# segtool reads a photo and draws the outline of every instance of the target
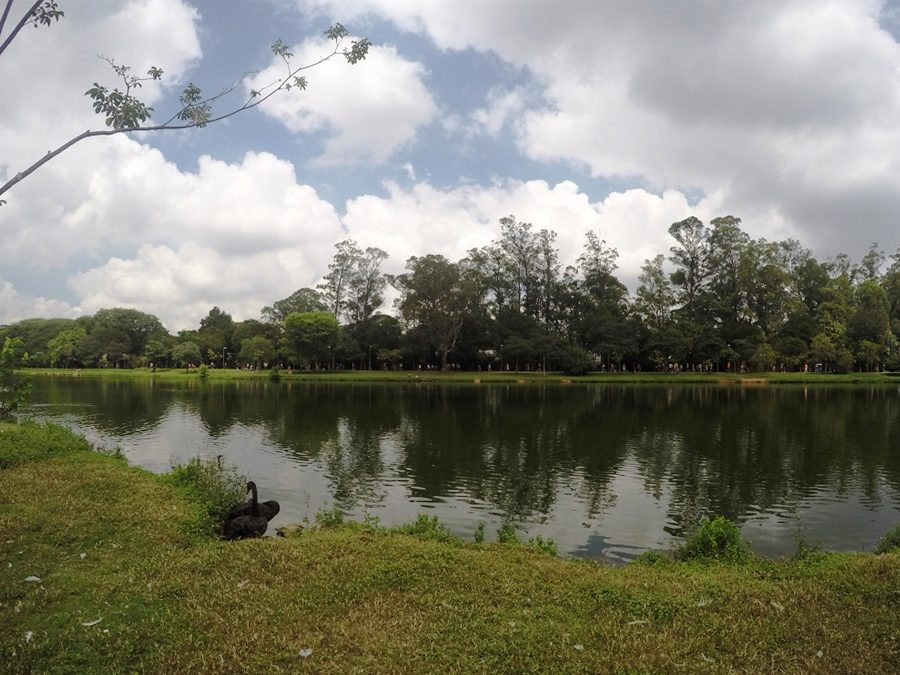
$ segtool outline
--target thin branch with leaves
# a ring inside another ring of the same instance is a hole
[[[214,104],[238,88],[251,73],[246,73],[236,82],[212,96],[204,97],[200,88],[192,82],[188,84],[179,97],[180,108],[162,124],[145,124],[151,117],[153,110],[133,94],[146,82],[161,80],[163,69],[153,66],[143,75],[134,74],[130,66],[119,65],[112,59],[101,55],[122,82],[123,90],[118,87],[111,89],[96,82],[85,93],[93,102],[94,112],[105,116],[106,129],[85,131],[52,150],[0,186],[0,196],[47,163],[77,143],[88,138],[126,133],[202,128],[259,106],[279,92],[307,88],[307,79],[302,73],[342,54],[351,66],[366,58],[371,42],[366,38],[352,41],[349,48],[342,46],[349,33],[343,25],[335,23],[323,35],[334,43],[331,51],[310,63],[295,66],[292,62],[293,54],[280,38],[270,48],[285,63],[286,75],[259,89],[251,89],[249,97],[238,107],[219,115],[214,114]],[[34,3],[4,43],[0,53],[22,27],[30,21],[36,25],[49,25],[52,20],[57,20],[64,15],[53,0],[40,0]],[[12,0],[8,0],[0,25],[0,35],[10,9]]]

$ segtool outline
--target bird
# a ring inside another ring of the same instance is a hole
[[[246,485],[251,494],[251,500],[246,504],[237,506],[230,511],[223,524],[223,538],[230,540],[246,538],[253,538],[261,536],[266,532],[269,520],[277,513],[278,505],[275,501],[275,508],[267,507],[266,511],[272,515],[263,515],[261,506],[258,502],[257,486],[251,481]]]
[[[257,515],[242,515],[225,522],[223,529],[223,538],[227,540],[233,540],[247,538],[253,538],[262,536],[267,530],[268,522],[265,517]]]
[[[267,522],[271,520],[280,512],[280,506],[278,502],[274,500],[268,500],[258,504],[257,487],[254,481],[247,482],[247,491],[252,493],[251,500],[233,507],[229,511],[225,517],[225,522],[244,516],[253,515],[254,504],[257,509],[256,514],[265,518]]]
[[[256,483],[250,480],[247,484],[247,489],[251,494],[251,499],[243,504],[239,504],[231,509],[225,517],[223,525],[223,537],[228,540],[257,537],[261,536],[266,532],[268,523],[281,510],[278,501],[270,500],[262,503],[258,503],[258,495]]]

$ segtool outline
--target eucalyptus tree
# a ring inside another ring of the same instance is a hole
[[[586,235],[583,251],[577,260],[577,267],[569,271],[574,283],[570,284],[570,335],[580,344],[607,361],[613,360],[619,363],[623,357],[637,352],[637,333],[629,322],[628,289],[612,274],[617,267],[618,250],[609,246],[593,232],[589,231]]]
[[[746,252],[751,237],[740,228],[741,219],[730,215],[713,219],[710,223],[712,227],[708,239],[709,246],[706,262],[709,269],[709,286],[712,304],[712,313],[720,323],[720,330],[729,338],[738,332],[737,325],[746,321],[747,287],[747,278],[743,271],[742,261]]]
[[[694,327],[700,315],[700,303],[710,271],[708,258],[709,246],[709,231],[698,218],[692,216],[669,226],[668,232],[679,245],[670,247],[670,260],[676,267],[669,277],[676,290],[680,317],[688,326]]]
[[[306,89],[308,84],[304,72],[340,55],[352,65],[366,58],[371,43],[367,38],[351,41],[349,48],[343,46],[350,33],[342,24],[336,22],[323,33],[332,44],[330,50],[311,63],[298,64],[293,61],[294,54],[280,38],[271,45],[271,52],[282,61],[285,69],[282,77],[258,90],[252,88],[244,100],[224,111],[216,111],[215,106],[240,88],[248,73],[239,78],[232,84],[211,95],[204,95],[200,87],[190,82],[179,95],[178,104],[167,119],[160,123],[148,123],[155,110],[137,98],[137,92],[145,82],[162,80],[164,74],[162,69],[152,65],[144,75],[135,74],[130,66],[118,64],[112,59],[103,57],[111,67],[118,85],[112,88],[95,82],[85,94],[91,101],[94,112],[104,117],[106,129],[85,130],[44,155],[0,185],[0,196],[43,166],[76,144],[89,138],[127,133],[150,132],[202,128],[260,106],[280,92]],[[0,57],[26,25],[49,26],[66,16],[56,0],[36,0],[27,4],[23,13],[4,35],[11,12],[14,0],[7,0],[0,19]]]
[[[328,272],[316,288],[326,306],[335,318],[339,320],[343,313],[347,302],[348,289],[358,261],[362,255],[362,251],[353,239],[345,239],[334,244],[336,250],[331,262],[328,266]]]
[[[368,247],[356,257],[354,266],[351,270],[347,285],[346,302],[346,315],[349,322],[356,323],[363,322],[369,319],[384,303],[384,292],[387,285],[387,279],[381,268],[382,263],[389,257],[387,253],[378,247]]]

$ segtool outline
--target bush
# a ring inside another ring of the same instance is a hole
[[[536,550],[551,556],[558,556],[558,547],[552,539],[544,539],[540,534],[534,537],[528,539],[528,546]]]
[[[732,562],[738,562],[747,559],[750,555],[749,546],[741,539],[739,527],[730,520],[721,515],[713,519],[703,518],[695,531],[689,534],[684,544],[676,549],[675,556],[682,560],[720,560]]]
[[[204,460],[194,457],[185,464],[176,464],[170,472],[162,477],[163,481],[186,492],[192,502],[199,504],[203,512],[201,528],[207,535],[218,535],[221,531],[224,517],[232,507],[242,502],[246,493],[247,478],[236,471],[235,467],[225,467],[217,460]]]
[[[268,377],[270,381],[279,381],[281,378],[281,374],[280,369],[276,366],[274,366],[270,369]]]
[[[209,369],[206,364],[202,364],[197,368],[197,373],[200,378],[204,379],[208,378],[209,374]]]
[[[474,534],[474,539],[475,543],[479,544],[483,544],[485,540],[485,523],[480,521]]]
[[[897,550],[900,550],[900,523],[893,528],[887,531],[883,537],[877,542],[874,552],[877,554],[882,554]]]
[[[340,508],[335,508],[328,510],[322,510],[316,513],[315,520],[318,526],[322,528],[332,528],[340,526],[344,523],[344,515]]]
[[[421,539],[433,540],[447,543],[452,542],[458,542],[459,538],[448,530],[445,526],[439,523],[437,516],[430,517],[421,513],[413,523],[402,525],[396,528],[395,531],[405,534],[411,535]]]
[[[514,525],[510,521],[502,524],[498,532],[498,542],[504,544],[521,544],[521,541],[516,532]]]

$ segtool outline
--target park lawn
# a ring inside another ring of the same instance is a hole
[[[204,507],[166,479],[128,465],[124,460],[89,450],[84,440],[58,428],[27,423],[0,426],[0,663],[4,672],[379,672],[789,672],[894,673],[900,660],[900,555],[808,553],[791,561],[752,560],[741,564],[660,560],[616,568],[589,562],[559,559],[521,545],[464,543],[426,526],[417,536],[362,523],[307,529],[297,537],[225,542],[214,539],[202,527]]]
[[[561,384],[596,383],[619,384],[687,384],[691,383],[743,385],[780,384],[900,384],[900,374],[879,373],[818,374],[814,373],[692,373],[688,372],[676,373],[633,372],[613,373],[595,372],[580,376],[566,375],[558,372],[436,371],[329,370],[317,371],[293,371],[281,370],[278,381],[285,382],[326,381],[345,382],[454,383]],[[182,368],[160,369],[153,371],[148,368],[120,369],[78,369],[43,368],[22,370],[23,374],[43,376],[124,379],[137,378],[144,379],[153,378],[166,381],[197,381],[201,379],[196,368],[188,372]],[[211,382],[269,380],[270,372],[214,368],[208,368],[206,379]]]

